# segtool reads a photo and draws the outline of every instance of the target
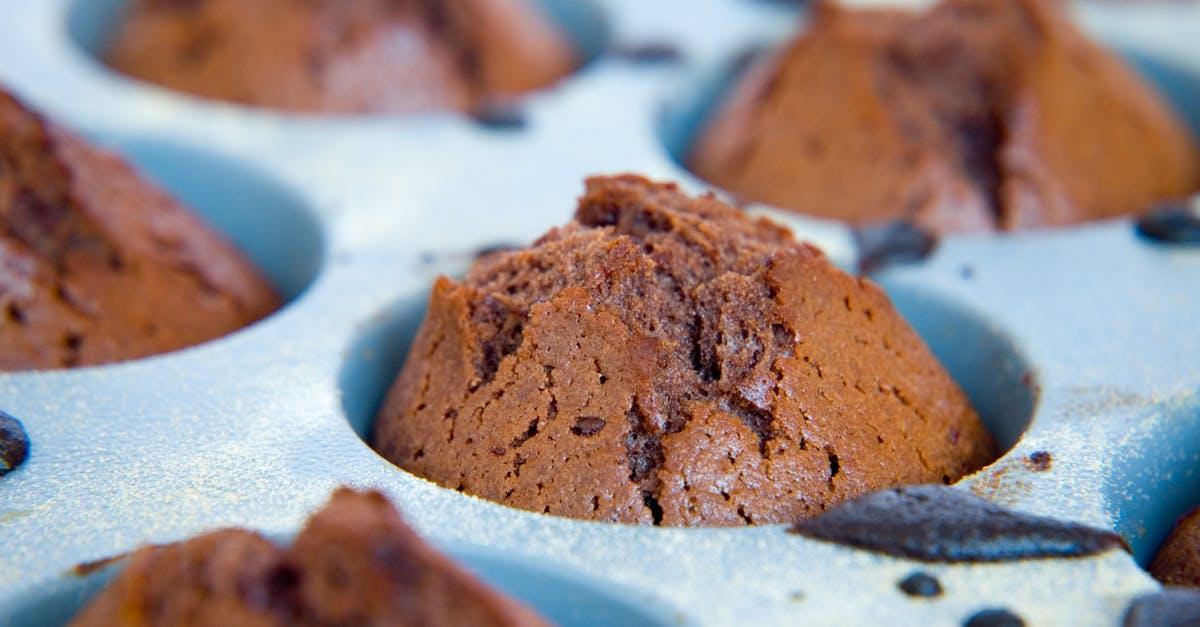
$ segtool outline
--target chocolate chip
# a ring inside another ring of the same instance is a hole
[[[854,239],[859,251],[858,269],[860,274],[870,274],[878,271],[889,265],[918,262],[929,256],[937,246],[937,238],[932,234],[917,226],[905,221],[897,221],[891,223],[858,227],[854,229]]]
[[[26,461],[29,452],[30,442],[27,434],[21,422],[14,417],[0,410],[0,477],[12,471]]]
[[[583,416],[576,419],[576,425],[570,430],[573,434],[581,436],[592,436],[600,432],[607,423],[601,418],[593,416]]]
[[[1177,203],[1165,203],[1154,208],[1139,217],[1136,223],[1137,233],[1145,238],[1158,242],[1177,244],[1200,245],[1200,203],[1175,202]]]
[[[844,503],[818,516],[799,521],[792,531],[815,539],[927,562],[996,562],[1038,558],[1075,557],[1094,554],[1125,546],[1121,537],[1112,532],[1048,518],[1025,514],[1001,507],[960,489],[939,485],[923,485],[878,491]]]
[[[1180,588],[1168,588],[1161,592],[1141,596],[1134,600],[1127,611],[1123,623],[1125,627],[1179,627],[1200,625],[1200,591]]]
[[[527,118],[523,110],[518,106],[511,104],[493,102],[481,105],[472,112],[471,116],[477,123],[486,128],[495,130],[510,131],[522,130],[528,126]]]
[[[1000,608],[984,609],[971,617],[964,623],[964,627],[1024,627],[1025,623],[1021,618],[1007,609]]]
[[[1052,457],[1050,453],[1046,451],[1037,451],[1029,455],[1027,465],[1030,469],[1038,472],[1042,472],[1050,470],[1052,466]]]
[[[518,249],[520,246],[516,244],[500,242],[481,247],[474,252],[474,258],[479,259],[486,256],[501,252],[506,252]]]
[[[915,571],[906,577],[898,583],[898,587],[907,595],[915,597],[923,597],[928,598],[940,596],[943,592],[940,582],[933,576],[921,571]]]
[[[612,52],[614,56],[638,64],[654,64],[677,63],[683,61],[683,54],[678,48],[672,44],[661,42],[650,42],[646,43],[617,47]]]
[[[765,47],[756,45],[741,50],[733,56],[730,69],[733,74],[741,74],[753,64],[769,50]]]

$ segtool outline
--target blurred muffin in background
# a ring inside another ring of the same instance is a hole
[[[280,306],[279,295],[249,260],[172,198],[142,177],[120,158],[100,149],[49,123],[0,90],[0,371],[82,366],[125,360],[178,349],[222,336],[262,318]]]
[[[1062,225],[1138,212],[1159,200],[1188,193],[1200,187],[1200,162],[1190,133],[1156,92],[1113,54],[1090,42],[1055,2],[1047,0],[945,0],[922,13],[887,9],[850,10],[825,1],[815,6],[808,29],[780,51],[750,67],[690,150],[689,166],[701,176],[743,198],[822,217],[860,223],[906,220],[936,232],[1009,230]]]
[[[108,64],[123,73],[179,91],[249,105],[303,112],[348,113],[406,113],[437,109],[470,110],[550,84],[573,70],[580,61],[565,33],[530,0],[132,0],[105,54]]]
[[[322,510],[313,515],[289,548],[279,547],[257,533],[242,529],[223,529],[170,545],[145,547],[130,555],[122,572],[77,615],[71,624],[76,627],[92,625],[142,627],[186,625],[308,626],[355,625],[420,626],[543,627],[547,624],[529,609],[488,587],[426,543],[410,528],[382,494],[340,488]]]

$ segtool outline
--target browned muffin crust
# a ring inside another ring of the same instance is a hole
[[[546,85],[571,72],[579,61],[566,36],[529,0],[134,0],[111,40],[106,56],[108,63],[121,72],[174,89],[206,97],[286,110],[339,113],[387,112],[404,113],[435,109],[467,110]]]
[[[0,370],[70,367],[125,360],[177,349],[219,337],[262,318],[280,305],[278,295],[250,262],[165,193],[138,176],[125,162],[50,124],[0,90]]]
[[[546,624],[525,607],[493,591],[423,542],[404,522],[387,500],[377,492],[362,493],[343,488],[335,493],[327,506],[311,518],[290,548],[281,549],[258,534],[238,529],[219,530],[178,544],[145,547],[133,554],[119,576],[76,617],[71,625],[167,626],[184,625],[308,626],[352,625],[433,626],[540,626]]]
[[[1160,97],[1117,57],[1088,40],[1052,0],[945,0],[924,12],[842,9],[831,3],[817,4],[806,32],[749,71],[693,146],[688,161],[697,174],[743,197],[813,215],[859,223],[907,219],[936,232],[1010,230],[1069,224],[1138,212],[1157,201],[1200,188],[1200,158],[1189,132]]]
[[[1164,585],[1181,586],[1200,588],[1200,507],[1181,518],[1155,557],[1149,569],[1151,574]]]
[[[963,394],[874,283],[838,271],[820,253],[770,222],[752,219],[711,197],[691,198],[672,186],[630,176],[590,179],[573,223],[549,232],[528,249],[494,254],[478,262],[463,281],[439,279],[408,360],[377,418],[373,444],[389,460],[439,484],[527,510],[596,520],[673,525],[730,525],[789,522],[873,489],[912,483],[954,481],[992,459],[993,443]]]

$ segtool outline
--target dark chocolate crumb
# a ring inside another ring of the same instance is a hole
[[[1123,625],[1127,627],[1179,627],[1200,625],[1200,591],[1182,588],[1167,588],[1161,592],[1140,596],[1131,603],[1125,615]]]
[[[29,438],[21,422],[14,417],[0,410],[0,477],[12,471],[25,462],[28,457],[30,446]]]
[[[1051,454],[1046,451],[1037,451],[1029,455],[1026,464],[1031,470],[1039,472],[1047,471],[1051,469],[1053,460]]]
[[[1019,513],[991,503],[966,491],[942,485],[922,485],[878,491],[844,503],[818,516],[800,521],[792,528],[793,532],[815,539],[927,562],[996,562],[1038,558],[1075,557],[1095,554],[1126,546],[1121,537],[1112,532],[1048,518]]]
[[[682,52],[673,44],[662,42],[650,42],[617,47],[611,52],[617,57],[630,62],[640,64],[653,64],[680,63],[684,58]]]
[[[491,244],[478,248],[474,253],[474,258],[479,259],[496,253],[513,251],[521,247],[517,244],[501,242],[497,243]]]
[[[890,265],[917,262],[924,260],[933,252],[937,245],[937,238],[932,234],[906,221],[899,221],[891,223],[858,227],[854,229],[854,237],[859,253],[858,269],[860,274],[872,274]]]
[[[528,120],[523,110],[518,105],[496,102],[482,104],[471,113],[472,119],[485,128],[506,131],[524,130],[528,125]]]
[[[26,321],[24,311],[16,302],[10,302],[5,309],[7,319],[11,322],[18,325],[24,325]]]
[[[927,573],[922,571],[915,571],[906,577],[898,583],[898,587],[906,594],[910,596],[917,597],[930,598],[939,596],[943,593],[943,589],[938,579]]]
[[[662,524],[664,513],[662,508],[656,497],[650,491],[643,491],[643,500],[644,504],[651,513],[653,525],[658,526]]]
[[[1159,205],[1139,217],[1136,223],[1137,233],[1145,238],[1158,242],[1177,244],[1200,245],[1200,203],[1174,202]]]
[[[576,426],[571,428],[571,432],[576,435],[583,436],[592,436],[600,432],[606,424],[603,419],[595,416],[583,416],[576,419]]]
[[[992,608],[983,610],[975,614],[966,620],[963,627],[1024,627],[1025,623],[1019,616],[1006,609],[1000,608]]]

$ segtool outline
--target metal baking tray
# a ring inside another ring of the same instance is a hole
[[[401,118],[287,115],[187,97],[122,77],[103,67],[93,56],[122,4],[119,0],[0,0],[0,81],[60,122],[125,155],[247,251],[290,299],[285,309],[248,328],[194,348],[111,366],[0,375],[0,408],[22,419],[33,442],[29,462],[0,481],[0,625],[63,624],[121,565],[92,569],[89,564],[151,542],[171,542],[217,527],[246,526],[284,540],[341,484],[381,489],[391,496],[418,530],[484,577],[562,625],[905,624],[957,625],[982,608],[1006,607],[1032,625],[1117,625],[1132,598],[1159,588],[1141,569],[1178,515],[1200,500],[1200,249],[1162,245],[1139,238],[1128,219],[1014,235],[948,237],[924,263],[889,270],[878,279],[971,398],[1008,453],[956,486],[1013,509],[1118,531],[1132,547],[1087,557],[980,564],[925,564],[802,538],[781,525],[731,529],[654,528],[582,522],[520,511],[467,496],[412,476],[379,457],[362,441],[379,401],[402,363],[435,275],[462,272],[475,250],[500,242],[525,242],[569,217],[587,174],[628,171],[680,182],[692,192],[709,188],[679,165],[676,156],[727,79],[732,58],[788,36],[803,10],[789,4],[751,0],[542,0],[593,59],[571,78],[524,100],[525,128],[497,130],[452,113]],[[1128,55],[1200,127],[1200,3],[1077,4],[1078,19],[1099,38]],[[847,267],[855,260],[848,231],[839,225],[752,207],[783,219]],[[946,592],[936,599],[913,599],[896,587],[914,569],[935,575]],[[600,53],[649,45],[680,51],[680,62],[639,63],[629,55]],[[1035,451],[1052,456],[1048,471],[1027,463]]]

